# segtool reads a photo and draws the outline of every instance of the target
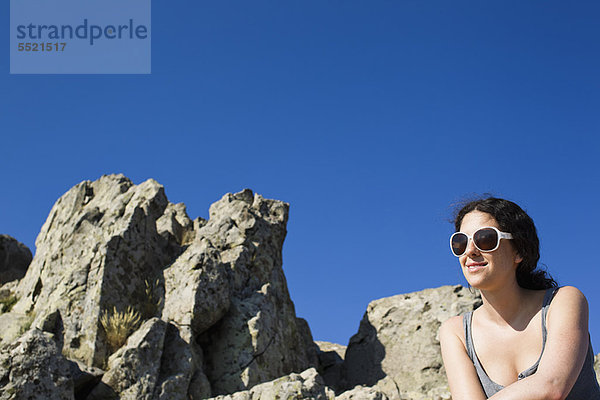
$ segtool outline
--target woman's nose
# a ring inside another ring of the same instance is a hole
[[[465,254],[470,255],[468,256],[474,255],[476,256],[480,254],[479,250],[477,248],[474,244],[473,239],[469,239],[467,244],[467,248]]]

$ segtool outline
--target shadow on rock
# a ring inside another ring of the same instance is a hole
[[[386,354],[385,346],[379,341],[376,329],[369,320],[366,313],[360,324],[358,333],[351,337],[342,366],[342,378],[338,385],[333,382],[325,382],[329,385],[333,386],[338,394],[346,390],[351,389],[357,385],[374,386],[378,381],[386,376],[386,374],[381,366]]]
[[[228,314],[199,337],[198,341],[203,350],[206,374],[210,382],[213,396],[224,395],[248,389],[258,383],[260,379],[256,374],[255,356],[253,352],[252,336],[246,323],[251,317],[254,310],[249,310],[246,304],[235,299]],[[246,381],[241,378],[245,375]]]
[[[99,382],[94,388],[93,392],[86,397],[77,397],[86,400],[118,400],[119,396],[116,391],[104,382]]]

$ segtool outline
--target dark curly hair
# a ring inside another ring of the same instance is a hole
[[[463,205],[455,214],[454,220],[455,230],[459,231],[464,216],[474,210],[490,214],[497,222],[501,231],[512,233],[513,238],[512,243],[516,251],[523,259],[519,264],[516,271],[517,283],[523,288],[536,290],[557,287],[557,283],[545,270],[537,269],[539,257],[539,240],[534,222],[524,210],[512,201],[493,197],[487,197],[471,201]]]

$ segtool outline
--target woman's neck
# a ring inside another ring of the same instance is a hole
[[[486,316],[489,321],[499,325],[509,325],[514,329],[520,330],[526,326],[539,309],[541,305],[537,300],[539,296],[537,291],[528,290],[521,287],[515,281],[514,285],[506,285],[497,290],[481,290],[483,302],[481,310]]]

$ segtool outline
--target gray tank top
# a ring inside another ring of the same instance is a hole
[[[600,388],[593,368],[594,356],[590,339],[587,354],[584,364],[576,382],[573,388],[565,400],[600,400]],[[491,380],[483,368],[475,352],[473,344],[471,330],[472,312],[463,314],[463,322],[465,333],[466,345],[468,354],[474,364],[478,376],[487,398],[489,398],[505,387]],[[536,363],[518,375],[519,380],[523,379],[535,373],[537,369],[545,347],[547,337],[546,320],[547,311],[551,301],[558,288],[551,288],[546,291],[543,302],[542,313],[542,334],[543,338],[542,351]]]

